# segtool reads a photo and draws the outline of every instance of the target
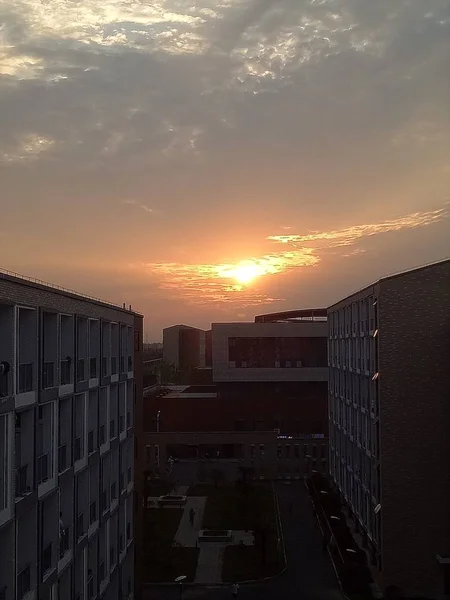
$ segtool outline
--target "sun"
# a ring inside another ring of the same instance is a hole
[[[261,275],[261,269],[256,264],[252,263],[243,263],[236,266],[234,270],[233,276],[235,280],[239,283],[244,284],[248,284],[252,282],[256,278]]]

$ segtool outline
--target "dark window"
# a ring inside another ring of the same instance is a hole
[[[88,432],[88,453],[90,454],[94,452],[94,431],[92,430]]]
[[[18,393],[24,393],[33,390],[33,363],[23,363],[19,365],[19,388]]]
[[[119,432],[122,433],[125,429],[125,419],[124,415],[119,415]]]
[[[60,363],[60,383],[61,385],[65,385],[70,383],[70,364],[71,364],[69,360],[62,360]]]
[[[131,539],[131,525],[128,521],[126,527],[127,541],[130,541]]]
[[[112,567],[115,563],[115,549],[112,545],[112,547],[110,547],[109,557],[110,567]]]
[[[99,579],[101,583],[105,578],[106,576],[105,566],[105,562],[103,561],[101,561],[99,565]]]
[[[16,592],[17,596],[17,600],[21,600],[30,590],[31,582],[31,569],[29,564],[18,574],[17,579],[17,588]]]
[[[115,431],[115,421],[114,419],[110,421],[110,438],[114,438],[116,434]]]
[[[90,358],[90,378],[92,379],[97,378],[97,358],[93,357],[94,358]]]
[[[103,445],[105,442],[106,444],[106,426],[101,424],[99,433],[100,441],[100,445]]]
[[[37,479],[39,484],[48,480],[49,476],[49,454],[45,453],[38,457],[37,471]]]
[[[42,385],[43,389],[45,389],[53,387],[55,383],[54,378],[54,363],[52,362],[45,362],[43,366],[43,380]]]
[[[28,491],[27,480],[27,474],[28,466],[24,465],[16,470],[16,497],[22,496]]]
[[[77,437],[76,439],[75,437],[74,452],[74,460],[76,461],[81,459],[82,457],[82,444],[81,437]]]
[[[117,374],[117,359],[114,355],[112,358],[111,356],[111,374]]]
[[[60,558],[62,558],[67,551],[68,551],[70,547],[70,542],[69,529],[68,527],[66,528],[61,529],[60,534]]]
[[[96,501],[94,501],[90,503],[90,524],[92,525],[97,519],[97,512]]]
[[[78,539],[84,536],[85,532],[84,525],[84,513],[80,513],[77,517],[76,522],[76,534]]]
[[[115,481],[111,484],[110,488],[111,498],[111,502],[112,502],[117,499],[117,492],[116,487],[116,483]]]
[[[44,549],[42,553],[41,562],[41,570],[43,576],[52,566],[52,543],[50,543]]]
[[[82,359],[78,359],[77,364],[77,382],[84,381],[85,379],[85,360],[81,358]]]
[[[64,471],[67,467],[67,445],[65,444],[58,447],[58,464],[59,472],[60,472]]]

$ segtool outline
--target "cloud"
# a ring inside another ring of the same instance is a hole
[[[318,266],[331,248],[342,248],[341,258],[346,258],[366,253],[367,249],[361,246],[347,251],[348,246],[354,246],[358,241],[384,234],[426,227],[448,218],[450,214],[450,202],[443,207],[421,213],[415,213],[378,223],[357,225],[340,230],[326,231],[318,231],[306,234],[268,236],[267,240],[292,246],[294,250],[268,254],[258,257],[251,257],[237,263],[199,264],[188,264],[173,262],[130,265],[132,269],[143,270],[157,279],[160,290],[176,291],[177,295],[192,304],[236,305],[246,307],[281,301],[263,289],[262,281],[265,277],[269,277]],[[245,282],[248,268],[249,270],[249,283]]]
[[[123,201],[124,204],[137,207],[148,213],[153,213],[154,211],[153,209],[144,204],[142,204],[138,203],[135,199],[127,199]]]

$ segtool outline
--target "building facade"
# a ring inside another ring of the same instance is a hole
[[[367,542],[376,577],[383,588],[394,586],[406,595],[432,597],[450,593],[450,577],[446,571],[450,548],[450,474],[448,425],[450,421],[450,260],[383,279],[330,307],[328,312],[329,334],[329,412],[330,474]]]
[[[90,600],[100,596],[106,599],[131,598],[134,592],[133,496],[134,482],[134,419],[136,386],[135,373],[143,356],[136,349],[135,341],[142,338],[142,317],[130,310],[0,272],[0,595],[3,600],[39,599]]]
[[[163,329],[163,360],[175,366],[176,370],[187,370],[194,369],[198,367],[205,367],[206,363],[206,332],[200,329],[184,325],[177,325]]]

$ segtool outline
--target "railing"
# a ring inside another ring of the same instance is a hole
[[[51,388],[55,385],[54,370],[54,362],[44,362],[43,367],[43,371],[42,388],[45,389]]]
[[[65,527],[67,528],[62,528],[60,531],[60,535],[59,554],[61,560],[67,551],[68,552],[70,548],[70,531],[69,527]]]
[[[43,454],[38,457],[37,466],[37,479],[38,485],[48,480],[49,476],[49,452]]]
[[[61,360],[60,363],[60,384],[62,385],[66,385],[70,383],[70,370],[71,362],[67,360]]]
[[[27,472],[28,466],[24,465],[17,469],[16,470],[16,489],[15,493],[16,497],[23,496],[28,491],[29,487],[27,484]]]
[[[66,470],[67,466],[67,444],[64,444],[58,447],[58,469],[60,473],[65,470]]]
[[[90,378],[93,379],[97,378],[97,358],[93,357],[95,358],[90,358]]]
[[[21,600],[30,590],[31,586],[31,565],[27,565],[26,567],[21,570],[17,576],[16,584],[17,584],[16,590],[16,594],[17,600]]]
[[[76,374],[77,382],[80,382],[85,381],[85,360],[83,359],[78,359],[77,362],[77,369]]]
[[[23,363],[19,365],[19,378],[18,393],[23,393],[27,392],[32,391],[33,387],[33,363]]]
[[[44,549],[42,553],[41,562],[41,575],[43,576],[47,571],[51,569],[52,565],[52,543],[49,543]]]

